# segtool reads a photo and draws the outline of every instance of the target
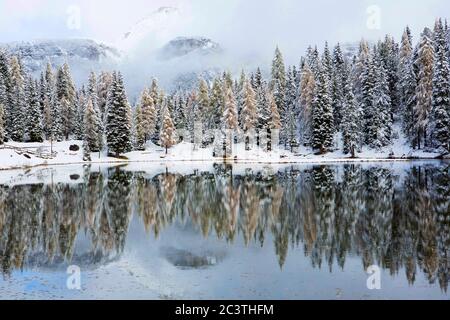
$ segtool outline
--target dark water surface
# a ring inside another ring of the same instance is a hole
[[[241,165],[215,165],[171,167],[157,165],[114,167],[62,167],[26,172],[0,172],[0,299],[68,298],[233,299],[310,299],[388,299],[393,298],[416,299],[449,299],[448,289],[450,273],[450,164],[445,162],[414,162],[408,163],[267,166]],[[70,264],[81,268],[80,291],[67,288],[67,268]],[[380,269],[380,290],[368,290],[366,269],[371,265]]]

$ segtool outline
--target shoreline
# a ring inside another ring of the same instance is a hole
[[[169,163],[199,163],[212,164],[216,163],[235,164],[262,164],[273,165],[318,164],[341,164],[356,163],[399,162],[410,162],[429,161],[450,162],[450,159],[446,158],[439,159],[439,158],[426,157],[422,158],[322,158],[315,159],[315,158],[296,160],[277,161],[242,159],[224,159],[220,158],[214,159],[164,159],[158,160],[154,159],[142,160],[125,160],[85,161],[64,162],[50,163],[43,163],[32,165],[24,165],[4,168],[0,166],[0,172],[3,172],[15,170],[23,170],[44,167],[58,167],[78,165],[91,165],[100,164],[123,165],[139,163],[156,163],[160,164]]]

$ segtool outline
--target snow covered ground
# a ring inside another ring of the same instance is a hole
[[[324,155],[315,155],[310,148],[301,147],[295,154],[281,148],[266,153],[262,149],[256,148],[246,152],[244,144],[237,144],[233,146],[233,157],[228,160],[240,163],[306,163],[366,161],[372,161],[418,159],[432,159],[438,157],[439,153],[429,153],[422,151],[411,150],[402,139],[397,139],[392,146],[379,150],[364,148],[362,153],[358,154],[356,159],[351,159],[340,151],[331,152]],[[58,153],[53,159],[43,159],[28,153],[22,154],[16,149],[8,148],[13,147],[33,151],[40,149],[50,152],[50,143],[47,141],[43,143],[17,143],[13,142],[0,146],[0,170],[14,169],[46,165],[55,165],[87,163],[83,161],[82,141],[73,140],[54,143],[52,149]],[[195,149],[193,144],[187,143],[181,143],[168,150],[167,156],[164,149],[149,142],[145,151],[135,151],[125,154],[123,159],[108,157],[106,153],[99,154],[94,152],[91,156],[93,163],[153,162],[189,161],[196,162],[221,162],[222,158],[213,157],[212,147]],[[70,145],[77,145],[81,148],[77,151],[69,151]],[[392,152],[393,157],[389,157]]]

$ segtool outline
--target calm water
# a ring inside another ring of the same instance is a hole
[[[306,299],[361,299],[418,298],[449,299],[448,289],[450,272],[450,164],[443,162],[404,163],[356,164],[323,166],[303,165],[270,167],[249,165],[201,165],[197,167],[152,165],[136,165],[121,167],[58,167],[28,171],[0,172],[0,299],[98,298],[207,299],[237,298]],[[381,290],[368,290],[366,269],[372,265],[379,266]],[[68,265],[76,265],[81,269],[80,290],[67,288]]]

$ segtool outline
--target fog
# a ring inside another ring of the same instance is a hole
[[[197,64],[203,67],[211,61],[175,61],[164,63],[153,58],[152,53],[174,37],[181,36],[205,36],[219,43],[227,51],[220,61],[214,61],[217,66],[236,70],[253,68],[257,65],[268,66],[276,46],[280,47],[288,64],[297,64],[309,44],[321,47],[326,40],[332,45],[338,42],[345,43],[358,41],[362,38],[375,41],[388,33],[399,39],[406,25],[410,25],[416,41],[424,26],[432,26],[436,17],[448,18],[444,14],[450,11],[450,2],[443,0],[416,1],[402,0],[349,0],[343,1],[321,0],[310,1],[288,0],[193,0],[189,1],[175,0],[129,0],[125,1],[97,0],[0,0],[0,42],[27,40],[39,38],[89,38],[116,46],[123,44],[123,37],[140,21],[152,15],[159,7],[166,6],[178,8],[178,15],[174,18],[158,21],[140,41],[127,52],[132,58],[128,59],[126,74],[150,80],[152,76],[175,74],[181,69]]]

